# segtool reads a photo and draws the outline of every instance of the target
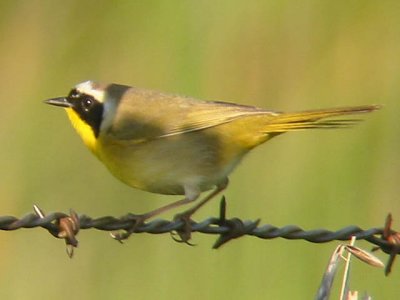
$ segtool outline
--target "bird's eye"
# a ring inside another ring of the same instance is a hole
[[[86,98],[82,99],[81,104],[82,105],[82,109],[87,112],[89,111],[93,104],[93,100],[91,98],[85,97]]]

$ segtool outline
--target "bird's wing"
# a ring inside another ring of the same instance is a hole
[[[108,133],[119,139],[142,141],[170,136],[204,129],[223,124],[244,116],[264,114],[270,114],[272,117],[278,115],[278,113],[254,107],[215,101],[205,101],[174,95],[164,94],[152,91],[142,89],[132,88],[123,96],[118,106],[118,110],[110,128],[109,127]]]

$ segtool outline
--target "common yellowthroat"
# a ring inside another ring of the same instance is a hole
[[[197,199],[203,191],[215,189],[196,205],[182,214],[188,218],[200,207],[224,189],[228,183],[228,176],[247,153],[255,147],[284,132],[306,129],[347,127],[355,120],[326,120],[329,118],[352,114],[369,113],[379,108],[375,105],[371,105],[315,110],[291,113],[282,113],[255,107],[216,101],[205,101],[123,85],[87,81],[77,85],[69,92],[68,96],[50,99],[44,102],[57,106],[64,107],[72,124],[87,146],[104,164],[114,176],[132,187],[159,194],[184,195],[183,199],[154,210],[141,216],[140,222],[172,208],[188,203]]]

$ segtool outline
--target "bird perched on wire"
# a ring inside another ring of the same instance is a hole
[[[198,199],[201,193],[208,190],[213,190],[199,202],[178,216],[187,221],[203,205],[227,187],[228,183],[228,176],[250,150],[276,136],[289,131],[324,128],[341,128],[352,124],[354,120],[335,118],[355,114],[368,113],[380,108],[376,105],[355,106],[287,113],[276,112],[256,107],[217,101],[206,101],[139,88],[124,85],[87,81],[74,86],[67,96],[49,99],[46,103],[65,108],[71,122],[87,147],[98,157],[115,177],[132,187],[159,194],[184,195],[182,199],[139,216],[135,224],[140,224],[148,219],[166,211]],[[120,238],[126,238],[135,228]],[[183,240],[189,237],[182,234]]]

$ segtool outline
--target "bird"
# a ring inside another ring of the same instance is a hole
[[[228,186],[228,176],[248,153],[254,148],[285,132],[312,129],[325,129],[349,127],[359,120],[338,117],[367,113],[380,109],[380,105],[364,105],[284,113],[247,105],[218,101],[208,101],[131,86],[90,80],[75,85],[66,96],[53,98],[43,101],[48,104],[64,108],[73,126],[87,147],[108,169],[118,179],[131,187],[158,194],[173,195],[184,195],[181,199],[138,216],[135,226],[117,239],[125,239],[141,224],[151,218],[171,209],[193,202],[198,199],[203,192],[212,191],[192,207],[177,216],[188,223],[194,213]],[[181,233],[181,237],[185,242],[191,235]]]

